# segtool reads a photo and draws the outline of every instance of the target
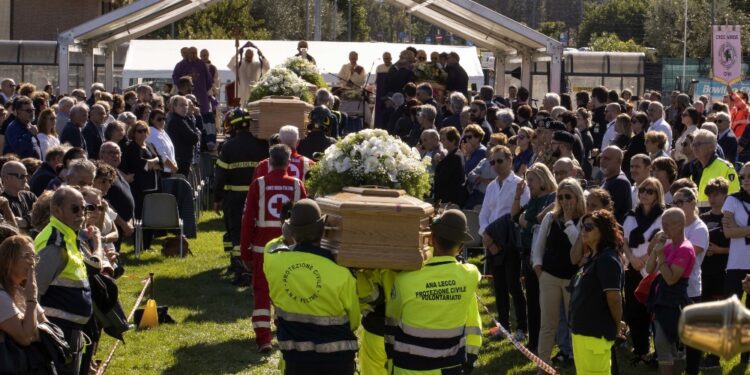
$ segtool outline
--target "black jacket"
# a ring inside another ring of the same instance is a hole
[[[87,149],[86,141],[82,133],[81,129],[75,124],[71,122],[68,122],[63,129],[63,131],[60,137],[60,143],[63,144],[67,143],[71,146],[80,148]]]
[[[222,201],[225,191],[225,186],[249,186],[252,181],[253,174],[257,164],[268,157],[269,153],[269,149],[267,141],[257,138],[247,131],[241,131],[236,133],[222,145],[221,151],[214,170],[215,175],[214,184],[214,200],[218,202]]]
[[[648,155],[645,145],[645,132],[640,132],[632,137],[626,151],[625,152],[622,164],[622,169],[628,178],[632,180],[630,173],[630,165],[631,159],[634,155],[639,154],[643,154]]]
[[[334,138],[326,136],[324,132],[320,131],[312,131],[305,138],[301,140],[297,148],[298,153],[310,159],[316,159],[314,154],[323,152],[331,145],[335,144],[336,140]]]
[[[450,92],[457,91],[462,93],[468,97],[468,81],[469,83],[468,75],[464,69],[458,64],[453,65],[447,65],[445,69],[447,73],[446,87],[446,91]]]
[[[29,190],[37,196],[39,196],[44,192],[50,181],[57,177],[55,169],[45,162],[41,164],[39,168],[36,171],[31,177],[29,181]]]
[[[407,68],[398,68],[394,63],[389,70],[386,77],[386,93],[401,93],[404,86],[408,83],[415,81],[415,76],[412,70]]]
[[[463,162],[461,156],[457,154],[458,148],[447,154],[435,167],[434,180],[434,202],[441,201],[444,203],[453,203],[462,206],[467,196],[467,191],[465,186],[466,178],[464,171]]]
[[[726,160],[732,163],[736,163],[737,159],[738,141],[736,136],[732,130],[729,130],[724,136],[718,139],[718,144],[721,148],[724,154]]]
[[[195,145],[200,141],[200,132],[189,118],[177,115],[176,113],[172,113],[166,128],[167,133],[171,139],[175,149],[175,153],[176,161],[180,170],[183,170],[185,166],[189,167],[192,163],[195,150]]]
[[[90,121],[85,125],[85,126],[81,132],[85,140],[86,147],[88,154],[88,158],[96,161],[99,157],[99,151],[101,146],[103,142],[103,138],[96,125]]]

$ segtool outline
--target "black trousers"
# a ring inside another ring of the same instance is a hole
[[[285,364],[285,375],[353,375],[355,370],[355,365],[354,361],[348,362],[321,363],[317,362],[301,362],[287,361]]]
[[[59,374],[62,375],[69,375],[88,374],[89,363],[84,363],[83,343],[82,332],[80,329],[74,329],[70,327],[70,323],[62,319],[52,317],[48,317],[49,321],[57,325],[63,333],[64,337],[72,352],[73,358],[71,362],[67,364],[64,369],[60,369]],[[86,371],[81,372],[85,367]]]
[[[742,300],[743,294],[744,292],[742,288],[742,281],[748,273],[750,275],[750,270],[738,270],[734,269],[732,270],[727,270],[725,278],[725,293],[727,297],[732,295],[736,295],[739,300]],[[750,294],[745,302],[745,308],[750,308]],[[749,352],[745,352],[740,356],[743,360],[748,357]]]
[[[521,287],[520,278],[521,265],[520,256],[516,251],[508,251],[501,264],[493,266],[493,278],[498,316],[498,320],[506,329],[510,330],[509,318],[510,308],[510,304],[509,293],[513,299],[514,309],[516,316],[517,325],[516,329],[526,332],[527,328],[526,300]]]
[[[629,327],[633,348],[633,354],[639,356],[648,354],[650,349],[650,315],[646,307],[635,299],[634,293],[640,282],[643,278],[639,271],[629,268],[625,274],[625,299],[624,314],[625,320]]]
[[[540,327],[541,315],[539,299],[539,281],[537,276],[532,267],[529,256],[525,256],[522,263],[522,274],[524,278],[524,284],[526,295],[527,321],[528,327],[528,340],[527,347],[534,352],[538,346],[538,342]]]
[[[229,249],[231,256],[240,256],[239,251],[241,233],[242,217],[244,209],[247,192],[243,192],[227,191],[222,202],[223,208],[223,215],[225,227],[224,242],[228,244],[231,243],[231,248]]]

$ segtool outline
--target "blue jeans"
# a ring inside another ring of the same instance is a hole
[[[560,315],[556,337],[556,341],[561,353],[570,358],[573,358],[572,338],[570,330],[566,316],[566,307],[563,301],[560,305]]]

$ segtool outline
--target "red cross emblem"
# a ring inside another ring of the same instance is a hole
[[[274,218],[279,219],[281,215],[283,209],[283,205],[290,200],[286,195],[282,194],[275,194],[268,200],[267,205],[268,211]]]

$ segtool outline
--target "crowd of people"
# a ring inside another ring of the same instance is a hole
[[[253,286],[252,324],[259,352],[273,351],[273,321],[287,374],[352,374],[356,351],[364,374],[385,374],[387,362],[395,373],[444,369],[470,374],[481,345],[481,322],[475,294],[482,272],[457,260],[465,242],[477,237],[485,251],[484,273],[492,275],[498,321],[545,362],[591,375],[615,372],[615,341],[632,348],[632,364],[670,375],[720,366],[718,358],[680,344],[676,329],[681,309],[689,304],[743,295],[750,287],[750,159],[747,93],[728,90],[722,103],[674,91],[666,108],[658,91],[641,95],[599,87],[572,95],[547,93],[537,109],[527,88],[511,86],[507,96],[497,95],[489,85],[471,93],[456,54],[435,55],[434,67],[446,73],[446,90],[438,94],[428,82],[417,82],[412,64],[428,59],[424,51],[406,49],[395,64],[377,70],[386,75],[387,92],[381,126],[430,158],[431,203],[445,209],[430,222],[432,257],[421,271],[398,273],[386,270],[350,271],[334,264],[331,251],[320,246],[327,220],[314,200],[308,200],[304,182],[315,159],[340,136],[347,116],[336,109],[336,95],[325,89],[318,90],[305,137],[294,123],[283,127],[268,141],[251,134],[252,114],[238,107],[223,115],[225,140],[218,151],[214,182],[214,210],[222,213],[226,229],[224,241],[236,285]],[[57,324],[76,355],[74,363],[60,366],[61,373],[88,373],[102,327],[92,313],[102,301],[92,298],[101,278],[117,278],[124,272],[119,264],[119,245],[133,234],[133,220],[142,217],[145,196],[162,191],[165,179],[180,178],[191,183],[201,152],[216,150],[216,70],[208,59],[208,52],[186,47],[173,77],[173,92],[156,93],[145,84],[121,95],[109,93],[100,84],[62,96],[5,78],[0,83],[0,182],[0,330],[22,346],[40,340],[40,324]],[[241,75],[257,79],[264,65],[260,62]],[[475,215],[479,226],[471,233],[466,215]],[[359,74],[355,56],[350,56],[350,74]],[[361,323],[365,331],[359,344],[354,332]],[[305,44],[300,44],[299,54],[312,61]],[[145,248],[151,245],[152,234],[145,235]],[[252,64],[253,53],[243,55]]]
[[[661,373],[698,373],[700,369],[719,367],[718,358],[681,345],[676,334],[680,309],[689,304],[743,294],[743,282],[750,271],[745,242],[750,186],[746,175],[750,170],[747,94],[728,87],[722,102],[711,102],[707,96],[695,97],[672,91],[668,106],[663,106],[660,92],[650,91],[641,96],[600,87],[573,94],[546,93],[539,108],[532,107],[528,88],[511,86],[507,96],[496,95],[488,85],[469,96],[462,92],[448,92],[440,104],[426,103],[423,98],[433,99],[430,83],[409,83],[387,99],[395,103],[386,129],[432,159],[433,203],[478,212],[479,231],[486,253],[485,272],[492,274],[499,323],[510,328],[510,308],[515,309],[515,340],[523,342],[543,360],[562,367],[575,365],[580,373],[609,373],[610,349],[616,340],[629,340],[634,365],[660,368]],[[560,349],[552,358],[554,345]]]
[[[0,266],[3,277],[0,281],[0,329],[20,345],[42,340],[45,335],[39,324],[53,324],[59,327],[74,356],[72,363],[55,363],[58,373],[89,373],[104,322],[95,317],[94,310],[108,315],[118,302],[107,290],[124,273],[119,254],[121,244],[134,234],[134,221],[142,218],[144,196],[163,191],[163,181],[182,178],[189,187],[198,171],[199,153],[215,147],[214,106],[203,107],[187,67],[184,75],[174,81],[176,92],[156,94],[149,85],[140,85],[120,95],[107,92],[99,82],[89,88],[89,95],[80,88],[67,95],[53,95],[50,88],[39,90],[31,83],[16,84],[12,78],[3,79],[0,85],[0,146],[3,151],[0,161],[0,180],[3,184],[0,199]],[[153,232],[145,231],[144,246],[150,248]]]

